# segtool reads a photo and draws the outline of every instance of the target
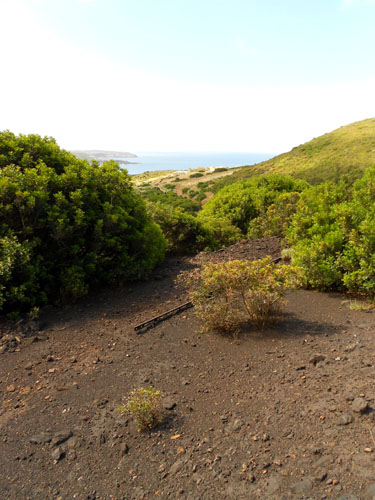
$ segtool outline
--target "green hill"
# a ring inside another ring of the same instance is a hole
[[[375,117],[347,125],[294,148],[290,152],[282,154],[271,159],[253,166],[240,167],[230,176],[218,182],[215,186],[215,192],[224,185],[243,179],[270,172],[282,174],[287,174],[304,179],[314,184],[327,180],[336,180],[345,175],[351,179],[359,178],[365,169],[375,164]]]

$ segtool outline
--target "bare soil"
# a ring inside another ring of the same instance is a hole
[[[131,284],[121,289],[101,291],[78,305],[44,311],[39,321],[12,326],[3,321],[0,344],[0,499],[113,499],[117,500],[164,499],[316,499],[367,500],[375,498],[375,385],[375,315],[371,313],[350,310],[347,295],[300,291],[289,295],[281,323],[262,333],[250,327],[236,339],[209,334],[201,335],[192,308],[139,333],[133,331],[136,324],[186,301],[186,292],[175,288],[174,280],[179,272],[196,265],[196,259],[167,260],[147,282]],[[165,422],[150,433],[139,433],[133,420],[120,414],[118,408],[132,389],[151,384],[164,392]],[[204,256],[213,259],[275,257],[280,253],[280,240],[272,238],[238,244],[221,252]]]

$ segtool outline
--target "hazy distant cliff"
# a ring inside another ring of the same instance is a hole
[[[137,155],[127,152],[112,151],[96,150],[72,150],[71,152],[79,158],[84,159],[91,160],[95,160],[101,162],[101,163],[110,160],[114,160],[121,164],[125,164],[134,163],[122,159],[125,158],[137,158]]]

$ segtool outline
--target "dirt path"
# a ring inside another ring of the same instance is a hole
[[[174,279],[180,270],[194,265],[194,260],[169,260],[155,272],[151,280],[114,291],[103,292],[76,306],[47,311],[39,325],[26,325],[30,332],[23,338],[25,328],[7,333],[4,324],[0,360],[0,388],[2,401],[0,412],[0,499],[7,499],[106,499],[124,500],[153,499],[312,499],[371,500],[375,493],[375,391],[374,387],[375,313],[351,311],[345,296],[304,291],[290,294],[282,322],[275,329],[260,333],[251,329],[235,340],[214,335],[201,335],[192,310],[186,311],[139,335],[133,331],[134,324],[185,301],[184,292],[175,290]],[[166,424],[149,434],[139,434],[132,420],[120,415],[117,408],[133,388],[153,384],[165,393]],[[279,252],[278,239],[239,244],[216,254],[215,258],[257,258],[268,253],[274,256]]]

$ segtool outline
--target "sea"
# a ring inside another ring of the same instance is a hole
[[[185,170],[203,167],[232,167],[248,165],[252,165],[269,159],[275,155],[273,154],[262,153],[228,152],[221,153],[217,152],[190,153],[174,152],[137,152],[137,158],[124,158],[129,164],[122,166],[127,169],[129,174],[134,175],[150,171],[167,170]]]

